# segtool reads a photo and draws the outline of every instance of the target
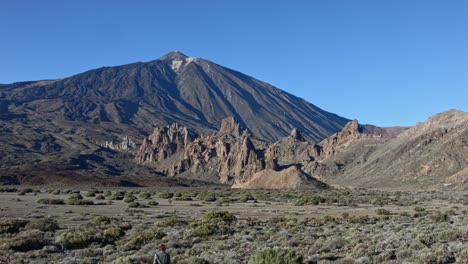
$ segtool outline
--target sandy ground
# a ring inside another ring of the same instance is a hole
[[[382,207],[370,204],[360,204],[356,206],[312,205],[296,206],[292,203],[268,202],[260,201],[256,203],[251,201],[244,203],[240,202],[218,205],[214,202],[192,201],[181,201],[162,199],[154,195],[149,199],[137,199],[141,204],[146,205],[150,200],[157,201],[159,205],[146,208],[129,208],[125,202],[121,201],[96,200],[95,197],[85,197],[86,191],[80,191],[84,198],[95,201],[96,205],[83,206],[71,205],[47,205],[36,203],[40,198],[60,198],[65,200],[71,195],[67,194],[55,195],[43,192],[36,194],[31,193],[21,196],[16,193],[0,193],[0,217],[33,219],[47,216],[56,219],[60,225],[69,227],[83,223],[101,215],[123,218],[129,221],[146,222],[153,222],[160,218],[175,215],[188,219],[202,216],[205,212],[215,209],[229,211],[241,219],[254,218],[261,220],[266,220],[272,217],[294,217],[299,219],[310,218],[318,218],[325,215],[340,216],[345,212],[352,216],[363,215],[376,215],[376,209],[383,208],[395,213],[407,212],[411,214],[416,206],[397,206],[391,205]],[[462,204],[451,203],[447,201],[433,200],[416,205],[429,211],[448,210],[453,207],[465,208]],[[124,189],[128,191],[132,189]]]

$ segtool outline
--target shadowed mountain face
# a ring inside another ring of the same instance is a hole
[[[320,109],[306,101],[253,78],[203,59],[190,58],[178,52],[172,52],[156,60],[145,63],[137,63],[114,67],[106,67],[86,72],[62,80],[18,83],[0,86],[0,108],[2,112],[2,119],[10,119],[33,113],[56,120],[60,119],[90,123],[108,122],[132,126],[143,134],[148,134],[155,126],[164,126],[175,122],[201,133],[218,129],[223,118],[233,116],[254,135],[266,141],[274,141],[289,134],[292,128],[300,129],[306,139],[317,142],[340,130],[348,120]]]

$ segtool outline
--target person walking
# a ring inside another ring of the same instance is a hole
[[[160,252],[155,254],[154,257],[153,264],[170,264],[170,256],[167,252],[166,254],[166,246],[163,244],[162,243],[159,247]]]

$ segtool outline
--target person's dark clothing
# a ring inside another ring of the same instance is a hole
[[[154,259],[153,264],[170,264],[170,255],[168,253],[164,252],[161,252],[154,255]]]

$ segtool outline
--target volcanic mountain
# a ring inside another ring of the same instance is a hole
[[[116,152],[103,146],[113,146],[105,141],[115,141],[127,136],[129,146],[140,145],[142,139],[150,134],[154,128],[176,123],[200,134],[216,131],[220,128],[222,119],[231,116],[260,141],[273,142],[289,134],[292,128],[299,128],[307,141],[318,142],[340,130],[349,120],[325,111],[301,99],[254,78],[203,59],[189,57],[179,52],[170,52],[159,59],[120,66],[95,69],[63,79],[26,82],[0,85],[0,176],[3,182],[11,183],[20,182],[39,183],[57,180],[56,176],[63,180],[73,179],[77,181],[115,176],[152,175],[153,171],[128,161],[128,152]]]
[[[48,81],[18,83],[0,86],[0,109],[4,112],[11,111],[6,118],[34,113],[58,119],[91,123],[112,123],[129,125],[144,134],[150,132],[155,127],[175,123],[189,127],[200,133],[218,129],[223,118],[232,116],[259,138],[269,141],[274,141],[288,134],[292,128],[300,129],[308,140],[319,141],[340,130],[348,120],[342,117],[322,110],[306,101],[246,75],[203,59],[188,57],[179,52],[171,52],[156,60],[144,63],[136,63],[114,67],[106,67],[85,72],[65,79]]]

